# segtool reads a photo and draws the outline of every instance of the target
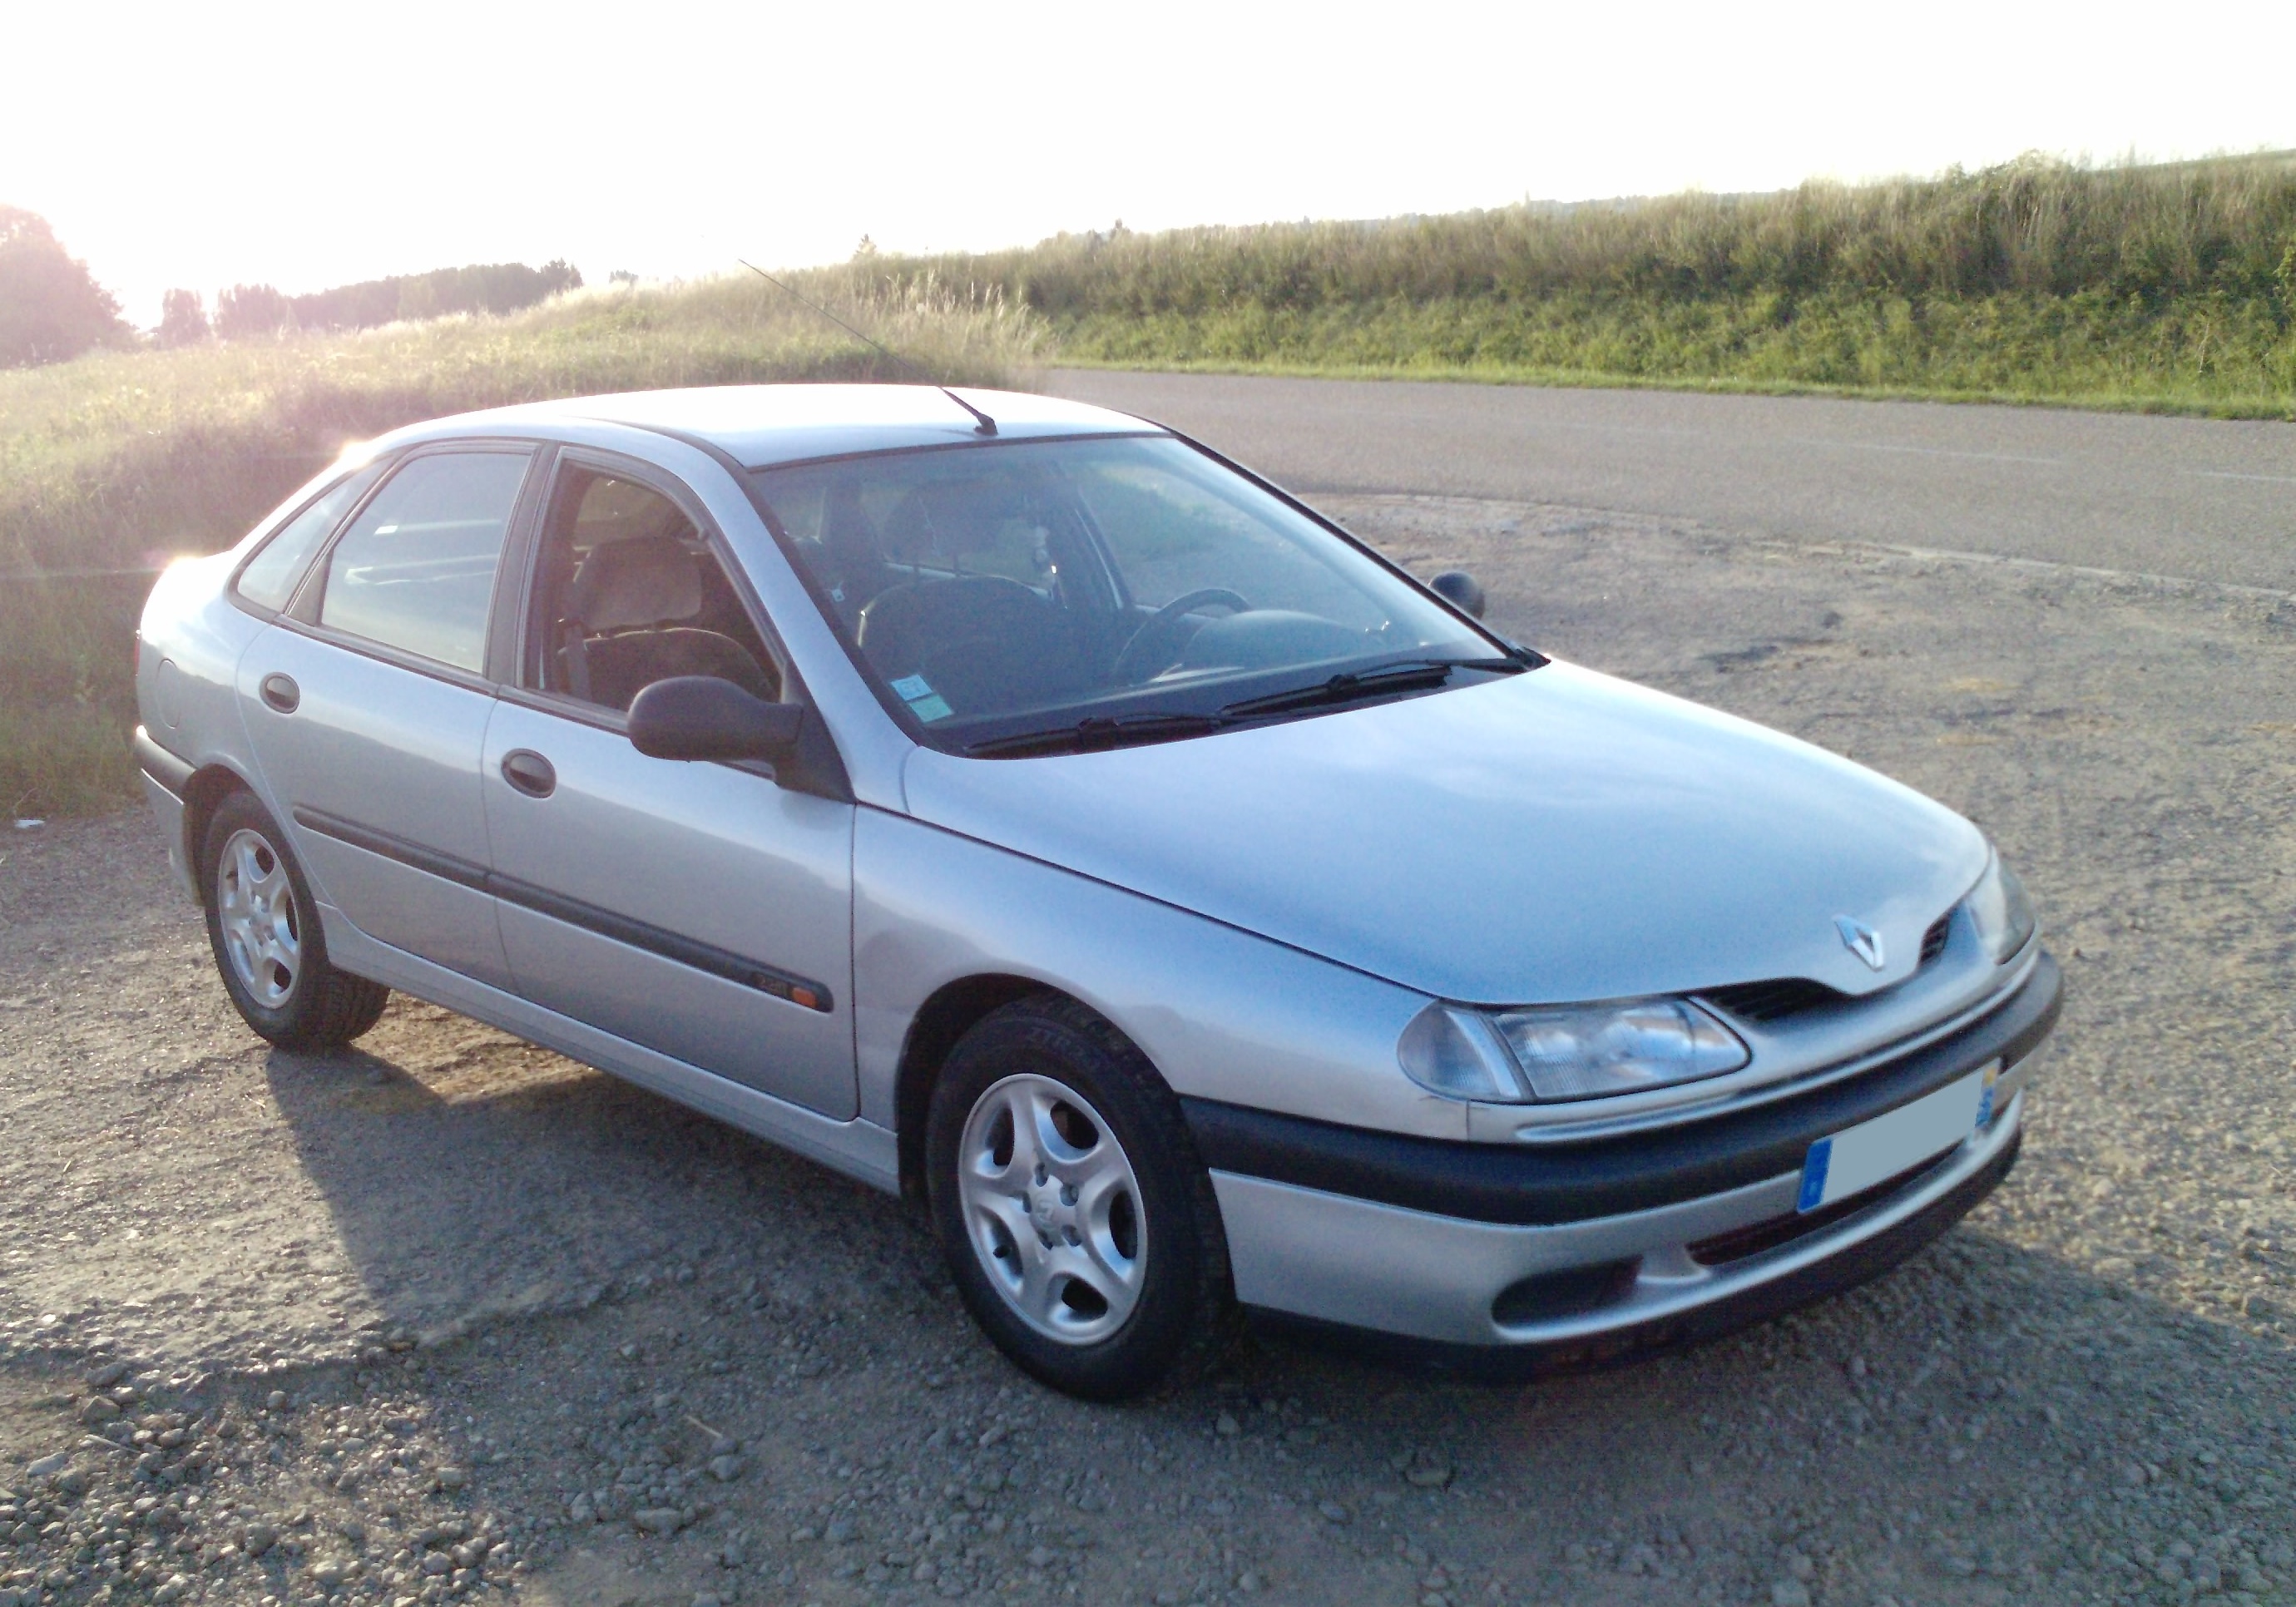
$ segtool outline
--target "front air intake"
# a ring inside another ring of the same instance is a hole
[[[1832,988],[1808,979],[1786,978],[1737,984],[1702,991],[1698,996],[1743,1021],[1766,1025],[1842,1001],[1846,996]]]
[[[1926,966],[1941,955],[1949,939],[1952,917],[1952,912],[1948,911],[1931,924],[1924,933],[1919,955],[1919,965]]]

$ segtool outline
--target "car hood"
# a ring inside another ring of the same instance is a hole
[[[1185,741],[1097,753],[1001,760],[967,759],[919,748],[904,772],[907,807],[918,818],[1188,910],[1439,997],[1488,1004],[1605,999],[1799,976],[1858,996],[1904,980],[1916,967],[1923,930],[1974,884],[1989,850],[1974,826],[1910,789],[1809,744],[1685,701],[1558,661],[1530,673],[1369,707]],[[1846,916],[1882,934],[1885,964],[1877,972],[1850,952],[1836,919]]]

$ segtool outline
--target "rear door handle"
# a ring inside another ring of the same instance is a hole
[[[297,683],[289,676],[280,673],[274,673],[264,676],[259,685],[260,697],[266,705],[280,714],[293,713],[299,705],[299,689]]]
[[[521,792],[534,798],[546,798],[554,791],[556,778],[554,767],[543,755],[528,750],[512,750],[501,761],[501,773],[511,786]]]

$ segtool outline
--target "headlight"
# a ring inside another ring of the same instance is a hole
[[[2038,916],[2020,880],[2006,867],[1997,852],[1991,857],[1986,872],[1966,901],[1979,937],[1997,964],[2021,952],[2036,931]]]
[[[1534,1008],[1492,1013],[1432,1004],[1406,1028],[1398,1050],[1404,1070],[1421,1085],[1449,1097],[1508,1103],[1578,1100],[1633,1093],[1718,1075],[1744,1066],[1751,1057],[1744,1044],[1716,1018],[1687,1000],[1666,997],[1595,1005]]]

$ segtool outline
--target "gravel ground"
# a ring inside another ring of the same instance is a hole
[[[2296,601],[2282,594],[1764,539],[1668,521],[1481,502],[1354,497],[1333,510],[1424,571],[1464,561],[1489,585],[1495,621],[1551,650],[1792,729],[1944,798],[1995,832],[2037,893],[2070,990],[2019,1171],[1956,1232],[1897,1272],[1843,1298],[1682,1357],[1505,1390],[1465,1386],[1275,1344],[1250,1345],[1210,1383],[1125,1410],[1053,1397],[1006,1367],[966,1324],[921,1225],[894,1201],[490,1029],[403,998],[357,1052],[317,1061],[268,1052],[235,1021],[141,813],[0,837],[0,1607],[59,1602],[619,1603],[2182,1603],[2206,1595],[2294,1602],[2296,1119],[2284,1095],[2296,1047]]]

